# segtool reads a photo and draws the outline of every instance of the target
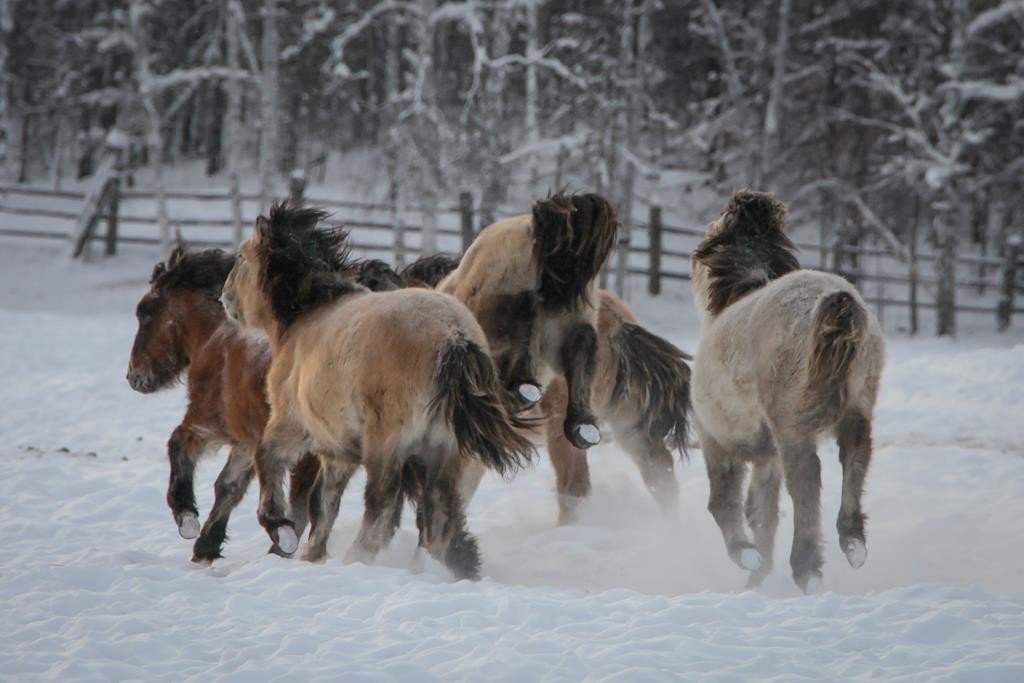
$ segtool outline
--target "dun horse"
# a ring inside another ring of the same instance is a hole
[[[610,427],[617,441],[630,455],[639,468],[645,483],[665,510],[674,510],[678,497],[678,485],[674,475],[673,449],[685,454],[689,402],[690,357],[676,347],[641,327],[627,305],[610,292],[598,290],[598,299],[596,367],[591,386],[595,415]],[[566,416],[567,390],[564,380],[557,378],[546,387],[541,404],[547,446],[556,473],[559,504],[559,524],[573,521],[580,501],[589,494],[590,482],[586,451],[575,447],[565,437],[562,427]],[[381,261],[368,262],[366,277],[359,280],[372,289],[392,289],[402,286],[432,287],[458,266],[458,258],[438,254],[419,259],[397,274]],[[468,498],[479,482],[484,470],[478,466],[467,469],[463,487],[464,496]]]
[[[167,500],[182,538],[195,539],[193,561],[210,561],[220,557],[231,512],[242,499],[252,478],[254,454],[269,413],[265,395],[264,377],[269,363],[269,347],[264,340],[242,333],[234,322],[228,321],[218,299],[234,258],[218,249],[191,253],[179,246],[167,261],[154,267],[149,289],[137,306],[138,327],[126,376],[133,389],[145,394],[173,385],[184,371],[188,370],[188,405],[184,419],[174,431],[167,445],[171,469]],[[200,456],[224,444],[231,446],[231,453],[215,484],[215,504],[200,532],[193,482],[195,466]],[[292,507],[299,512],[297,527],[305,526],[306,500],[318,463],[309,455],[301,461],[292,477]]]
[[[266,381],[271,413],[255,461],[261,488],[259,520],[277,546],[287,553],[295,549],[299,540],[285,512],[281,487],[285,466],[310,449],[321,458],[319,482],[310,504],[311,531],[305,559],[322,560],[344,488],[358,465],[366,469],[365,510],[361,529],[345,560],[370,561],[390,541],[399,522],[404,495],[416,502],[420,545],[462,579],[479,577],[479,557],[475,539],[467,531],[458,485],[465,462],[475,457],[501,473],[516,469],[532,456],[532,445],[515,430],[523,424],[511,415],[483,332],[469,311],[455,299],[435,292],[409,289],[375,294],[355,282],[356,266],[348,259],[344,231],[319,229],[324,212],[278,204],[257,221],[253,234],[243,245],[222,293],[226,311],[244,325],[267,332],[273,356]]]
[[[599,442],[600,435],[591,406],[591,386],[596,366],[597,344],[597,276],[614,242],[618,226],[613,208],[599,195],[556,195],[535,204],[531,214],[505,219],[485,228],[466,252],[457,268],[438,285],[438,290],[455,296],[471,310],[485,331],[506,387],[519,395],[527,406],[541,399],[541,389],[556,375],[566,379],[568,397],[563,431],[570,444],[582,450]]]
[[[805,593],[819,590],[821,583],[820,464],[815,445],[820,434],[835,433],[843,470],[842,501],[837,523],[841,547],[852,567],[860,567],[867,558],[861,496],[871,456],[871,422],[883,363],[884,343],[880,327],[854,287],[839,276],[800,268],[793,252],[795,247],[784,233],[785,206],[769,194],[737,192],[720,218],[708,227],[705,239],[693,255],[693,288],[696,305],[703,315],[702,334],[693,373],[692,400],[711,487],[709,508],[721,530],[730,558],[751,572],[749,585],[758,586],[770,571],[777,523],[780,482],[784,479],[794,506],[794,537],[790,560],[794,580]],[[741,495],[748,463],[754,472],[744,506]],[[744,512],[755,539],[752,544],[744,527]]]

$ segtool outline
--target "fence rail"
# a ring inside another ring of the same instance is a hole
[[[330,209],[346,211],[333,217],[353,232],[352,249],[377,255],[390,253],[398,245],[359,239],[371,233],[394,233],[399,226],[403,241],[424,230],[408,215],[418,213],[434,225],[433,235],[457,239],[464,249],[472,242],[479,217],[514,213],[503,208],[476,206],[471,194],[463,191],[457,204],[443,204],[435,208],[304,196],[304,186],[291,187],[293,198]],[[661,206],[647,204],[648,220],[634,220],[629,227],[634,235],[647,235],[646,243],[622,242],[615,258],[627,258],[625,273],[646,278],[649,294],[660,295],[663,281],[689,281],[690,248],[704,237],[704,230],[664,223]],[[909,260],[898,259],[886,249],[862,246],[795,243],[798,248],[811,252],[891,260],[889,273],[868,272],[861,268],[831,269],[856,283],[873,283],[906,286],[909,298],[901,299],[881,293],[865,294],[865,300],[883,313],[886,307],[909,309],[912,331],[917,332],[917,309],[938,309],[939,303],[922,300],[921,289],[940,286],[940,277],[921,275],[919,265],[936,263],[939,255],[910,249]],[[972,277],[955,279],[954,290],[998,291],[1000,300],[992,306],[957,301],[953,307],[955,313],[990,314],[996,317],[998,330],[1008,329],[1012,316],[1024,312],[1015,302],[1024,288],[1019,281],[1021,250],[1018,244],[1008,242],[1002,257],[959,253],[955,258],[956,265],[976,268]],[[157,193],[151,189],[125,188],[114,182],[92,218],[88,232],[80,237],[83,244],[101,240],[108,254],[116,253],[117,244],[159,245],[165,240],[158,235],[124,235],[119,226],[161,226],[160,217],[121,207],[123,201],[156,201]],[[88,198],[85,192],[0,183],[0,215],[60,220],[69,224],[68,232],[0,226],[0,236],[29,237],[56,240],[70,239],[70,226],[83,219],[81,211],[64,208],[11,205],[7,197],[36,197],[82,203]],[[170,224],[202,232],[188,241],[199,246],[231,246],[241,231],[238,217],[200,217],[193,213],[169,218]],[[228,190],[168,190],[162,193],[166,201],[222,202],[224,216],[230,216],[232,206],[241,207],[243,201],[258,207],[261,195]],[[441,227],[436,218],[447,216],[454,227]],[[106,221],[106,235],[97,234],[99,221]],[[984,277],[988,268],[993,279]]]

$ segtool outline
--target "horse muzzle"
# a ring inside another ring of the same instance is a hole
[[[145,394],[154,392],[157,388],[157,383],[149,375],[135,371],[129,368],[126,378],[130,386],[134,391]]]

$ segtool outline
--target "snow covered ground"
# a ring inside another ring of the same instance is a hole
[[[516,680],[846,680],[863,679],[1019,681],[1024,679],[1024,349],[1021,338],[968,333],[958,342],[892,337],[876,425],[876,453],[864,503],[870,516],[867,565],[858,571],[849,568],[838,547],[833,526],[841,478],[834,444],[822,445],[827,593],[801,597],[788,577],[789,507],[786,497],[773,577],[760,592],[742,592],[744,575],[728,561],[706,504],[707,486],[699,451],[678,470],[684,503],[678,518],[661,518],[628,459],[611,443],[591,454],[594,491],[577,526],[557,527],[552,471],[545,459],[510,483],[488,477],[470,509],[470,525],[482,542],[484,581],[453,583],[436,563],[416,575],[408,569],[416,541],[411,516],[377,566],[345,566],[338,559],[354,536],[361,511],[361,479],[346,494],[327,564],[315,566],[266,555],[267,542],[256,522],[252,493],[233,517],[225,559],[208,568],[190,565],[190,544],[179,539],[163,499],[167,473],[164,444],[184,405],[181,389],[150,396],[134,394],[123,379],[134,328],[132,310],[153,262],[153,254],[129,250],[115,260],[85,265],[66,261],[65,246],[1,240],[0,256],[0,679],[185,679]],[[654,300],[638,298],[634,307],[651,327],[692,351],[697,331],[687,291]],[[215,456],[200,466],[197,484],[203,514],[210,508],[212,482],[223,460]]]

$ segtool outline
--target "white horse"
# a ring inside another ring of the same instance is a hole
[[[871,456],[871,422],[883,364],[884,342],[880,326],[854,287],[840,276],[801,268],[793,254],[795,247],[784,233],[785,206],[771,195],[745,191],[736,193],[720,218],[708,226],[705,238],[692,257],[694,299],[703,316],[701,338],[692,373],[691,395],[695,418],[710,481],[709,509],[721,530],[730,558],[751,573],[747,586],[757,587],[771,570],[780,483],[783,477],[794,505],[794,537],[790,560],[794,580],[805,593],[821,588],[820,464],[815,445],[821,434],[832,433],[837,438],[843,471],[842,500],[837,523],[841,547],[852,567],[860,567],[867,558],[861,496]],[[745,529],[742,490],[749,463],[753,470],[744,512],[754,537],[752,544]]]

